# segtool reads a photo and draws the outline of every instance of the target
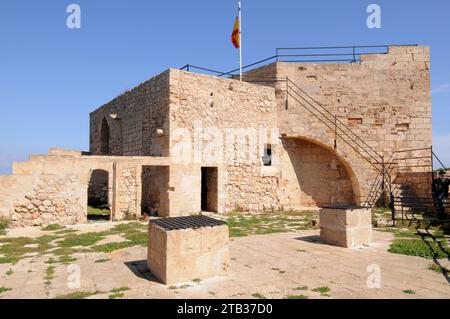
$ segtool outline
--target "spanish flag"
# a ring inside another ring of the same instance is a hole
[[[235,48],[239,48],[240,46],[240,38],[239,21],[239,16],[237,16],[235,22],[233,30],[231,37],[231,40]]]

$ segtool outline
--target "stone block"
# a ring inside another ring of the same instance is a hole
[[[320,235],[322,240],[326,243],[332,245],[351,248],[363,245],[369,245],[371,242],[372,231],[371,214],[371,210],[367,208],[352,206],[329,206],[321,209],[320,212]]]
[[[147,263],[150,271],[155,276],[164,284],[174,284],[182,282],[190,281],[197,278],[204,279],[216,276],[222,276],[227,274],[230,262],[228,240],[229,242],[229,233],[228,226],[224,225],[209,227],[202,227],[194,229],[188,229],[166,230],[150,222],[149,227],[149,243]]]

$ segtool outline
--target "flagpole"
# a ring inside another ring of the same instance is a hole
[[[239,51],[240,69],[240,80],[241,82],[243,77],[242,64],[242,22],[241,5],[241,1],[238,2],[239,26]]]

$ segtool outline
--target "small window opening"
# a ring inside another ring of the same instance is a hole
[[[264,148],[264,154],[262,158],[262,159],[264,166],[272,166],[272,148],[271,144],[266,144]]]

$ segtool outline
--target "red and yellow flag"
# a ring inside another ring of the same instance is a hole
[[[235,48],[239,48],[240,46],[240,38],[239,21],[239,16],[237,16],[235,22],[233,30],[231,37],[231,40]]]

